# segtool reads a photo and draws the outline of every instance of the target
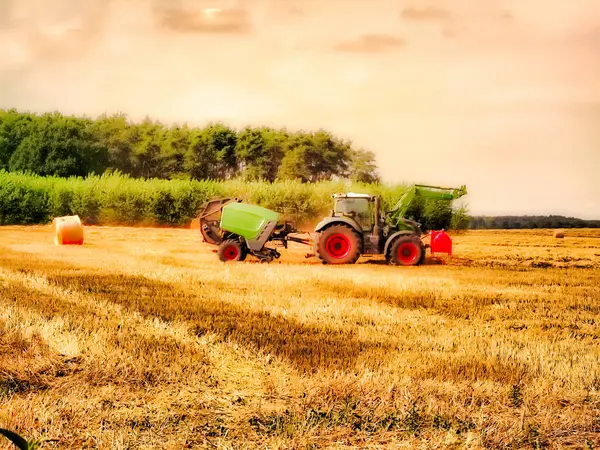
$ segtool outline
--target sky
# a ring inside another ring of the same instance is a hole
[[[290,129],[325,129],[361,148],[373,151],[384,182],[417,183],[456,187],[466,183],[469,193],[462,201],[473,214],[555,214],[600,219],[600,2],[596,0],[431,0],[0,0],[0,107],[34,111],[54,111],[91,116],[123,112],[136,121],[148,116],[168,124],[185,122],[200,126],[216,120],[238,128],[248,125],[268,125]]]

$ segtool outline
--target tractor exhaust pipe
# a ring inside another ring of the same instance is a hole
[[[374,222],[373,233],[374,240],[373,241],[375,248],[379,249],[381,240],[382,232],[381,222],[380,215],[380,199],[377,195],[374,200],[374,214],[375,218]]]

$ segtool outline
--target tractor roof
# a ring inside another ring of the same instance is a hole
[[[348,192],[350,193],[339,193],[333,194],[332,198],[365,198],[370,199],[375,197],[369,194],[357,193]]]

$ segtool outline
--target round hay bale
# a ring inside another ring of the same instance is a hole
[[[563,239],[565,236],[564,230],[560,230],[562,229],[558,230],[555,230],[554,233],[554,238],[561,239]]]
[[[76,215],[74,216],[55,217],[53,221],[53,226],[55,235],[54,240],[55,245],[82,245],[84,238],[83,227],[79,217]]]

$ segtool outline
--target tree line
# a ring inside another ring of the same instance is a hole
[[[474,229],[536,229],[540,228],[544,229],[551,228],[600,228],[600,220],[587,220],[576,218],[557,215],[551,215],[547,216],[474,216],[470,218],[469,228]]]
[[[109,172],[119,172],[135,178],[228,180],[233,179],[256,181],[297,180],[301,182],[315,182],[339,179],[368,183],[379,182],[374,153],[353,147],[352,143],[334,136],[326,130],[292,132],[270,127],[248,127],[238,130],[219,122],[209,124],[204,127],[191,127],[186,124],[169,126],[148,118],[140,122],[131,122],[125,114],[103,115],[95,119],[66,115],[56,112],[39,114],[0,109],[0,170],[27,172],[45,176],[84,176]]]

